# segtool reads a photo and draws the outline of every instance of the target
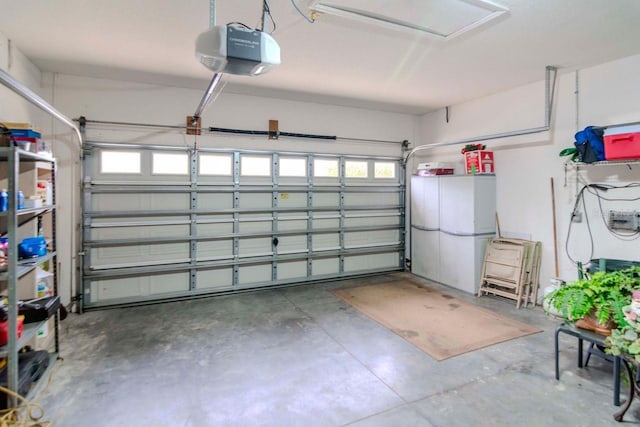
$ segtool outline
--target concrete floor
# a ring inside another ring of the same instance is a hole
[[[545,332],[513,340],[443,361],[437,362],[399,336],[365,316],[331,294],[328,289],[400,279],[401,273],[213,298],[73,315],[63,322],[62,358],[54,371],[51,382],[38,397],[54,426],[70,427],[129,426],[405,426],[586,426],[631,425],[640,421],[640,400],[635,402],[622,425],[613,421],[611,365],[594,357],[587,369],[576,368],[577,339],[563,335],[561,343],[561,381],[554,380],[553,333],[559,321],[545,316],[540,308],[516,310],[512,302],[489,297],[478,298],[443,287],[452,295],[542,328]]]

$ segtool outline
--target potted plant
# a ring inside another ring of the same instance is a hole
[[[576,322],[577,327],[593,330],[604,335],[610,335],[612,329],[625,327],[629,324],[623,312],[623,307],[628,306],[631,298],[632,289],[640,289],[640,267],[636,267],[610,272],[600,271],[592,274],[590,278],[579,279],[554,291],[546,296],[549,305],[557,310],[567,322]]]
[[[628,324],[620,329],[614,329],[606,341],[607,353],[617,356],[626,355],[634,359],[635,361],[640,362],[640,290],[634,290],[632,294],[631,304],[622,309]]]

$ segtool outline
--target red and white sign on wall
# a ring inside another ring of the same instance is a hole
[[[473,151],[465,152],[465,169],[467,174],[495,174],[493,152],[491,151],[477,150]]]

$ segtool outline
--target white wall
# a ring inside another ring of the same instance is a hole
[[[552,208],[550,178],[555,180],[560,278],[571,280],[577,278],[577,271],[564,250],[571,211],[579,184],[574,169],[564,172],[565,159],[557,155],[562,149],[573,146],[574,133],[588,125],[609,125],[619,123],[640,122],[640,88],[637,77],[640,73],[640,56],[635,56],[578,71],[579,85],[576,91],[576,72],[559,73],[551,131],[532,135],[485,141],[487,148],[494,151],[497,180],[497,207],[502,232],[531,237],[544,243],[540,285],[544,287],[554,275]],[[421,117],[418,141],[422,144],[451,142],[466,138],[544,126],[544,80],[533,84],[450,108],[450,121],[446,123],[444,110],[437,111]],[[640,260],[640,240],[622,241],[612,236],[605,228],[595,198],[589,197],[587,211],[592,227],[594,246],[593,258],[611,258]],[[640,182],[640,164],[630,166],[593,166],[579,174],[582,182],[607,182],[611,184]],[[460,153],[461,145],[453,146],[418,152],[413,163],[428,161],[452,161],[456,166],[456,173],[463,173],[463,159]],[[569,248],[574,260],[587,261],[590,255],[590,245],[585,221],[578,224],[574,223]],[[640,200],[632,203],[620,203],[606,207],[624,210],[640,210]],[[625,192],[608,192],[608,196],[640,197],[640,189]]]
[[[202,118],[202,128],[210,126],[254,130],[267,130],[269,119],[279,120],[280,131],[399,141],[413,138],[417,116],[353,108],[232,94],[224,91],[205,111]],[[172,125],[185,125],[186,115],[192,115],[204,92],[206,85],[201,90],[185,89],[56,74],[54,91],[56,107],[71,117],[84,115],[87,119]],[[276,142],[269,142],[266,137],[253,137],[233,135],[216,134],[198,136],[198,145],[207,146],[332,152],[358,154],[364,153],[398,157],[401,153],[399,144],[368,144],[340,141],[323,142],[319,140],[289,139],[283,138]],[[194,136],[184,136],[181,132],[129,127],[89,126],[88,139],[107,141],[116,139],[120,142],[166,144],[193,144]]]

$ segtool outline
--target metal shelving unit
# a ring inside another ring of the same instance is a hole
[[[48,321],[32,323],[24,325],[22,335],[18,339],[17,326],[19,280],[42,263],[47,262],[51,263],[50,271],[53,276],[53,289],[54,295],[58,295],[57,270],[56,240],[55,189],[55,160],[44,156],[22,150],[16,147],[0,147],[0,161],[7,163],[7,190],[9,195],[8,210],[0,214],[0,218],[6,218],[6,230],[1,230],[8,238],[8,268],[6,273],[0,274],[0,281],[7,282],[8,304],[8,343],[0,348],[0,357],[7,357],[8,383],[8,389],[17,392],[19,380],[18,375],[18,351],[37,335],[39,329]],[[35,162],[35,170],[43,169],[51,172],[52,197],[52,205],[27,209],[17,209],[17,195],[19,187],[20,164]],[[30,259],[18,260],[18,232],[20,227],[25,225],[33,219],[51,213],[51,231],[52,235],[51,250],[44,256]],[[54,350],[50,352],[51,362],[47,370],[39,382],[46,382],[46,377],[50,371],[59,351],[59,338],[58,331],[59,315],[56,313],[54,323]],[[15,399],[10,397],[8,401],[9,406],[15,406]],[[27,398],[38,390],[34,387]]]

